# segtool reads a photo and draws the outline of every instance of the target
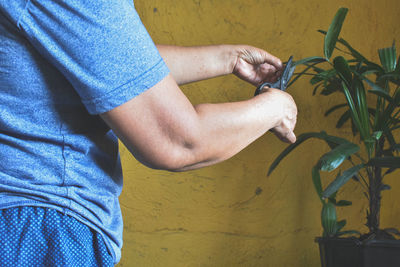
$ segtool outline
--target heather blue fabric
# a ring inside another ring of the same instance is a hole
[[[107,248],[101,235],[82,223],[71,217],[51,209],[39,207],[31,207],[25,206],[0,210],[0,266],[11,266],[15,267],[36,266],[62,267],[67,266],[104,267],[113,266],[113,259]]]
[[[157,83],[168,74],[168,70],[138,16],[131,0],[98,0],[94,1],[80,0],[51,1],[47,0],[1,0],[0,6],[0,209],[21,206],[39,206],[53,208],[75,218],[99,232],[103,237],[114,258],[115,263],[119,261],[122,242],[122,219],[118,199],[122,186],[122,175],[116,137],[97,114],[110,110],[140,94]]]

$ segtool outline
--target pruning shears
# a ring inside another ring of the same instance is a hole
[[[292,61],[293,57],[294,56],[290,56],[290,57],[281,76],[277,81],[273,83],[267,82],[263,83],[259,86],[257,88],[254,95],[258,95],[265,86],[272,88],[276,88],[285,91],[290,80],[293,74],[295,69],[295,64],[294,66]]]

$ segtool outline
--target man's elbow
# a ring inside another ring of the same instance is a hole
[[[139,162],[148,167],[152,169],[159,170],[163,170],[167,171],[176,172],[181,171],[186,165],[185,161],[187,161],[189,157],[187,152],[185,153],[176,149],[172,148],[167,149],[163,149],[160,147],[149,147],[144,151],[138,151],[133,149],[129,149],[131,153]]]
[[[186,144],[166,149],[157,149],[153,153],[149,153],[144,157],[136,157],[139,161],[148,167],[153,169],[162,170],[173,172],[180,172],[200,168],[209,165],[213,162],[217,161],[207,156],[203,149],[201,149],[196,146],[192,144]]]

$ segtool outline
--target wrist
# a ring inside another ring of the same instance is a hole
[[[222,45],[223,55],[225,56],[223,56],[225,64],[225,73],[228,74],[233,74],[235,69],[235,67],[239,58],[240,50],[238,45]]]

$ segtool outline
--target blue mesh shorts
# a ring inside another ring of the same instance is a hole
[[[95,266],[113,266],[113,260],[107,249],[103,239],[100,234],[70,216],[61,213],[53,209],[38,207],[18,207],[0,210],[0,266]]]

